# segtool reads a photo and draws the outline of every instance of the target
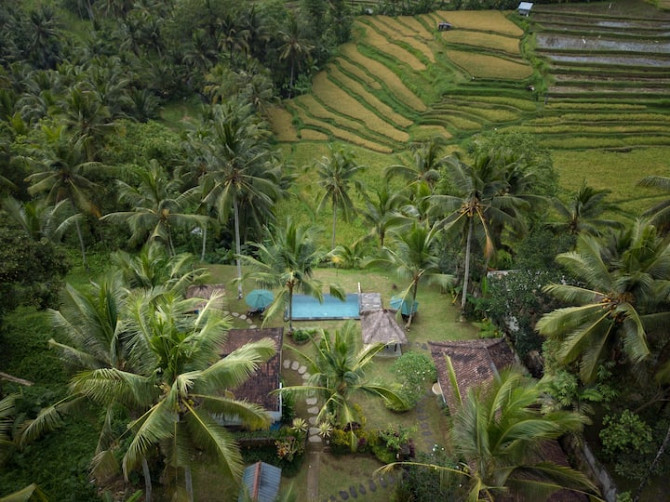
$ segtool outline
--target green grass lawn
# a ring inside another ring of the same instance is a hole
[[[363,410],[368,430],[401,426],[413,429],[413,437],[418,451],[429,451],[435,443],[446,445],[448,435],[448,419],[439,403],[439,398],[430,392],[431,384],[426,384],[426,395],[419,404],[425,412],[422,416],[423,426],[416,409],[403,413],[396,413],[387,409],[381,400],[365,395],[359,395],[354,400]],[[468,323],[459,322],[458,310],[450,294],[444,294],[436,287],[420,286],[418,295],[419,311],[408,334],[410,344],[405,350],[419,351],[429,356],[426,343],[431,340],[465,339],[478,337],[478,328]],[[370,455],[333,455],[325,451],[321,456],[319,483],[319,498],[324,499],[333,495],[338,496],[339,491],[366,484],[381,464]],[[357,292],[359,282],[363,292],[380,292],[384,306],[388,307],[390,298],[405,286],[394,274],[377,270],[342,270],[331,268],[316,269],[315,276],[325,283],[336,282],[347,292]],[[395,359],[378,357],[368,375],[370,379],[391,382],[393,378],[390,369]],[[292,482],[300,500],[307,500],[307,477],[308,464],[306,460],[297,476],[283,481],[281,486],[287,486]],[[315,350],[311,342],[296,347],[290,339],[285,339],[283,359],[300,360],[293,348],[313,357]],[[209,265],[214,282],[230,283],[236,272],[233,266]],[[346,321],[311,321],[293,322],[298,327],[314,327],[332,331],[341,327]],[[237,300],[232,284],[225,300],[227,309],[243,313],[247,308],[243,301]],[[295,370],[282,370],[285,386],[302,385],[302,379]],[[390,489],[384,490],[380,487],[376,493],[368,492],[364,500],[373,502],[388,500]],[[297,396],[296,401],[296,416],[308,419],[304,396]],[[268,320],[268,326],[288,326],[281,318]],[[257,286],[250,282],[243,285],[246,293]],[[246,322],[235,319],[236,326],[247,327]]]

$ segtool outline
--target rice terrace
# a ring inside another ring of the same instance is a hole
[[[670,97],[670,15],[642,2],[605,2],[585,4],[535,5],[529,18],[499,11],[439,11],[416,16],[361,15],[355,21],[352,42],[340,47],[336,58],[315,78],[311,93],[286,101],[270,115],[280,141],[298,142],[302,150],[307,142],[337,140],[377,152],[401,154],[412,143],[439,134],[455,145],[480,132],[490,130],[532,133],[540,144],[552,150],[563,188],[575,189],[584,181],[598,188],[610,188],[626,209],[637,209],[637,199],[651,196],[647,193],[635,195],[632,188],[640,176],[666,173],[665,150],[670,144]],[[437,32],[437,23],[447,19],[455,29]],[[614,179],[607,174],[612,169],[618,172]],[[633,169],[623,167],[629,162]]]
[[[465,0],[33,0],[0,4],[0,501],[375,502],[476,501],[627,502],[667,500],[670,480],[670,125],[670,0],[559,1]]]

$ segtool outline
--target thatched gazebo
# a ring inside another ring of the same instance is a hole
[[[185,296],[187,299],[194,298],[200,298],[204,300],[197,304],[194,309],[197,312],[203,308],[211,297],[216,294],[219,298],[216,303],[217,308],[222,309],[224,304],[223,297],[225,294],[225,284],[207,284],[205,285],[192,285],[188,287]]]
[[[363,344],[368,345],[377,343],[381,343],[385,345],[385,349],[379,352],[378,355],[393,356],[399,356],[402,354],[401,345],[409,343],[402,327],[397,323],[395,313],[386,309],[361,312],[360,316]]]

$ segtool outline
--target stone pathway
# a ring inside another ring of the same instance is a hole
[[[311,445],[322,445],[322,440],[318,433],[319,429],[316,427],[317,423],[317,416],[320,410],[320,409],[317,405],[317,397],[305,397],[305,404],[307,405],[308,419],[310,426],[308,437],[308,443]],[[292,361],[289,359],[284,359],[283,366],[286,370],[290,369],[297,372],[305,382],[310,378],[311,374],[307,371],[307,367],[298,361]]]
[[[308,500],[313,501],[319,500],[319,480],[322,449],[322,438],[318,435],[317,416],[320,410],[317,397],[305,397],[309,422],[307,456],[308,467],[307,480],[307,486]],[[367,493],[373,493],[379,490],[390,490],[398,480],[391,474],[380,477],[369,478],[367,482],[349,486],[346,490],[339,490],[337,494],[333,494],[328,497],[320,499],[326,502],[336,502],[359,499],[364,500]],[[417,407],[417,416],[422,435],[426,436],[426,432],[433,437],[427,422],[428,416],[423,399]],[[283,369],[295,371],[306,381],[310,376],[305,366],[296,361],[284,358]]]
[[[329,497],[322,498],[322,502],[335,502],[351,500],[361,498],[361,500],[365,500],[366,493],[374,493],[378,490],[387,490],[393,487],[397,481],[396,477],[392,474],[376,478],[369,478],[366,483],[360,483],[357,485],[351,485],[345,490],[339,490],[337,494],[330,495]]]

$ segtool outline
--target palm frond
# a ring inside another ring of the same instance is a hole
[[[185,418],[189,431],[197,444],[207,452],[214,455],[216,459],[222,475],[236,484],[239,483],[243,467],[242,458],[237,445],[231,434],[223,427],[218,424],[210,417],[206,413],[202,413],[187,404],[189,412]]]

